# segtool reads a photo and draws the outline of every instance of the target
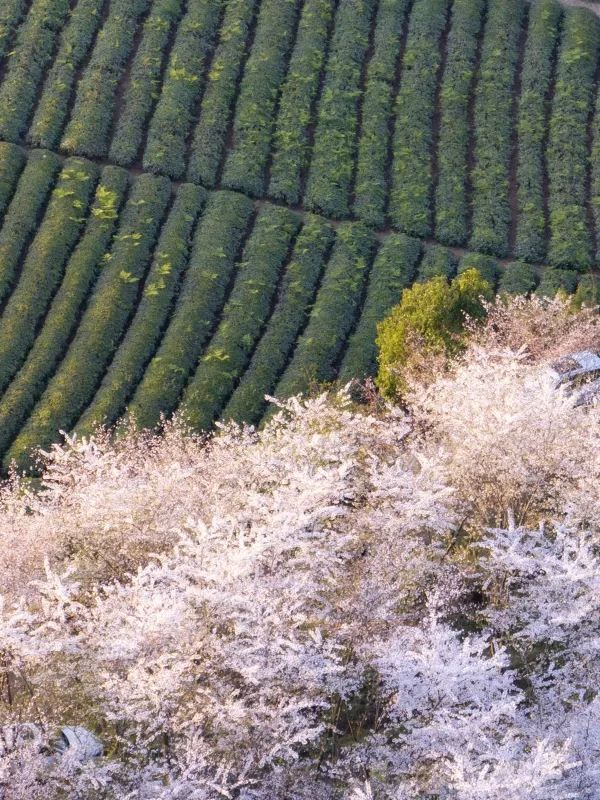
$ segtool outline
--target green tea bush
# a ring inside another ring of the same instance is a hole
[[[475,106],[475,155],[476,165],[472,173],[473,194],[472,199],[473,212],[470,245],[472,249],[497,256],[508,256],[511,213],[509,198],[509,178],[512,141],[512,109],[519,40],[524,9],[523,0],[491,0],[485,27],[479,78],[476,89]]]
[[[421,244],[419,240],[398,233],[391,234],[379,248],[370,273],[366,300],[357,326],[349,341],[338,376],[339,380],[344,384],[353,378],[361,379],[376,373],[377,348],[375,343],[377,331],[377,324],[383,320],[393,306],[399,302],[404,289],[412,283],[421,251]]]
[[[160,421],[161,414],[169,415],[173,411],[207,341],[224,301],[235,267],[237,255],[253,217],[254,205],[250,199],[240,194],[224,191],[210,195],[206,208],[195,235],[190,260],[174,311],[160,345],[150,362],[128,408],[129,412],[140,428],[154,428]]]
[[[440,93],[441,115],[438,148],[438,179],[435,196],[435,237],[444,244],[459,245],[466,241],[468,233],[467,172],[469,137],[469,99],[475,71],[478,43],[481,31],[485,0],[456,0],[452,7],[451,26],[448,38],[446,66]]]
[[[389,213],[393,226],[408,234],[424,237],[430,235],[432,226],[432,170],[433,120],[436,90],[441,60],[441,52],[438,44],[446,23],[449,4],[448,0],[416,0],[411,13],[408,37],[403,63],[402,79],[397,99],[393,149],[392,182],[389,206]]]
[[[90,435],[98,424],[109,426],[116,421],[143,375],[146,366],[154,352],[167,319],[182,274],[187,264],[192,236],[198,216],[206,200],[206,192],[199,187],[184,183],[179,189],[171,211],[161,231],[151,267],[144,284],[143,293],[134,316],[93,400],[77,424],[75,431],[81,435]]]
[[[61,34],[58,52],[46,79],[27,138],[31,144],[42,147],[54,148],[58,145],[67,117],[71,97],[79,70],[87,55],[100,24],[104,0],[80,0],[74,8],[69,21]]]
[[[536,295],[543,297],[548,297],[553,298],[558,294],[572,294],[576,291],[578,277],[577,272],[572,270],[567,270],[555,268],[549,268],[544,271],[539,284],[536,290]]]
[[[160,92],[160,97],[149,125],[147,144],[143,159],[144,169],[167,175],[173,178],[181,178],[186,172],[186,142],[192,129],[193,119],[206,82],[206,65],[217,31],[223,0],[196,0],[187,6],[187,11],[179,27]]]
[[[279,110],[273,143],[273,154],[270,177],[269,195],[290,204],[297,204],[301,201],[302,180],[310,159],[310,129],[313,107],[319,88],[319,79],[324,66],[328,40],[335,4],[335,0],[307,0],[302,11],[296,40],[287,76],[282,88]]]
[[[0,142],[0,221],[1,221],[14,193],[18,180],[26,162],[25,154],[18,146],[8,143]]]
[[[48,446],[59,438],[59,430],[69,431],[91,400],[114,352],[120,341],[137,299],[139,282],[143,279],[170,195],[170,184],[167,179],[149,175],[142,175],[134,180],[131,193],[120,219],[119,230],[101,270],[100,276],[72,341],[64,358],[35,407],[31,415],[5,456],[7,465],[13,459],[22,464],[27,462],[31,450],[38,446]]]
[[[584,307],[591,308],[600,306],[600,282],[597,276],[591,273],[582,275],[579,278],[577,289],[573,298],[573,305],[576,309],[580,309]]]
[[[334,380],[337,365],[345,342],[358,316],[370,260],[375,244],[373,233],[361,223],[345,223],[338,228],[334,246],[306,328],[297,343],[292,359],[276,387],[275,396],[283,398],[306,392],[314,383]]]
[[[0,64],[5,57],[8,51],[12,36],[20,23],[26,11],[28,5],[26,0],[4,0],[0,9]]]
[[[255,344],[268,318],[282,268],[299,225],[299,218],[288,209],[266,205],[259,213],[251,236],[246,245],[231,294],[224,308],[219,324],[186,389],[179,409],[187,423],[195,430],[208,430],[234,388],[252,353]]]
[[[150,0],[111,0],[108,16],[99,33],[89,61],[78,84],[74,106],[60,145],[62,150],[92,157],[102,157],[107,154],[109,145],[108,141],[119,84],[133,49],[136,31],[150,4]]]
[[[569,267],[585,271],[592,263],[592,244],[586,210],[586,178],[588,162],[588,135],[587,128],[600,40],[600,26],[596,18],[583,9],[567,9],[564,16],[564,31],[559,53],[547,155],[549,182],[550,236],[548,260],[555,267]]]
[[[314,143],[305,196],[305,203],[308,208],[332,217],[343,218],[349,216],[351,199],[350,194],[356,145],[358,119],[357,114],[363,64],[368,46],[370,25],[374,12],[375,0],[340,0],[338,7],[315,130]]]
[[[47,150],[33,151],[28,158],[5,216],[0,233],[0,304],[4,300],[11,289],[21,254],[36,229],[50,191],[60,167],[60,158]]]
[[[298,6],[297,0],[263,0],[260,7],[259,16],[252,50],[246,64],[235,114],[233,135],[235,145],[229,153],[224,169],[223,180],[224,186],[260,196],[264,191],[265,176],[272,140],[278,94],[285,76],[288,56],[293,45]]]
[[[442,245],[433,244],[425,247],[424,254],[418,269],[417,280],[421,282],[429,280],[434,277],[443,276],[449,278],[453,276],[456,272],[458,260],[452,251],[446,247]]]
[[[165,53],[173,31],[182,14],[183,0],[157,0],[153,5],[151,12],[144,23],[143,33],[132,63],[130,75],[122,100],[122,110],[117,121],[109,152],[109,158],[121,166],[130,166],[140,154],[148,122],[156,100],[159,95],[163,64],[166,57]]]
[[[518,295],[528,295],[534,290],[538,283],[538,276],[536,270],[531,265],[521,261],[516,261],[507,265],[502,271],[499,283],[499,291],[509,294]]]
[[[258,0],[230,0],[226,7],[224,19],[220,31],[220,40],[206,82],[206,88],[202,101],[199,119],[196,126],[191,146],[187,175],[189,180],[211,187],[215,186],[225,147],[225,139],[229,123],[232,119],[238,81],[242,70],[246,43],[253,20],[257,11]]]
[[[53,300],[43,325],[23,366],[15,376],[0,400],[0,456],[4,454],[39,398],[66,349],[69,341],[76,328],[83,305],[99,273],[103,256],[110,244],[116,225],[117,217],[127,189],[128,177],[126,171],[110,166],[103,169],[83,235],[67,264],[61,285]]]
[[[25,132],[36,100],[38,87],[53,56],[56,39],[66,20],[70,9],[69,0],[33,0],[23,24],[18,31],[15,45],[7,61],[6,74],[0,86],[0,138],[10,141],[18,141]]]
[[[600,92],[597,92],[591,131],[592,135],[591,152],[590,156],[591,160],[591,169],[590,202],[595,224],[595,234],[596,240],[592,244],[594,250],[592,254],[592,259],[596,265],[600,263]]]
[[[223,419],[254,424],[259,422],[267,404],[265,396],[273,391],[279,376],[284,369],[301,329],[307,318],[318,281],[334,238],[333,228],[320,217],[309,215],[296,241],[291,261],[286,270],[282,283],[278,300],[265,332],[258,344],[249,364],[223,413]]]
[[[97,167],[81,159],[73,158],[65,162],[50,198],[46,212],[26,255],[17,284],[9,298],[0,320],[0,393],[4,390],[24,361],[28,351],[35,339],[37,328],[45,313],[52,297],[60,283],[68,256],[76,243],[86,218],[88,204],[97,178]]]
[[[544,186],[546,127],[546,105],[552,72],[554,54],[558,36],[558,29],[561,16],[561,6],[554,0],[540,0],[531,5],[527,38],[521,81],[522,85],[518,116],[518,146],[517,191],[518,209],[515,254],[522,259],[541,262],[546,256],[546,228]]]
[[[405,23],[409,4],[408,0],[384,0],[379,3],[374,40],[373,56],[368,66],[362,112],[362,124],[358,146],[355,192],[353,209],[356,217],[375,227],[383,227],[385,223],[385,211],[388,191],[387,180],[387,166],[393,111],[392,99],[397,64],[400,54],[402,30]]]
[[[500,266],[498,262],[495,258],[483,254],[473,253],[469,253],[461,257],[458,268],[458,273],[461,274],[470,269],[476,269],[489,284],[493,290],[495,289],[500,271]]]

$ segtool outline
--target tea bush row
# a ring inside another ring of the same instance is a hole
[[[515,255],[526,260],[541,262],[546,256],[546,226],[544,173],[545,169],[546,117],[547,97],[553,70],[553,63],[561,14],[560,6],[553,0],[543,0],[531,5],[527,42],[521,79],[521,93],[518,116],[518,151],[517,188],[518,210]]]
[[[408,0],[385,0],[379,4],[374,41],[373,56],[368,66],[362,113],[362,125],[358,147],[355,193],[353,208],[354,214],[368,224],[379,228],[384,226],[388,187],[388,160],[393,112],[393,95],[402,38],[402,32],[406,19],[409,4]]]
[[[497,256],[508,256],[511,218],[509,191],[513,123],[512,106],[521,27],[524,11],[523,0],[491,0],[484,32],[480,70],[475,97],[475,166],[472,172],[472,202],[473,212],[470,245],[472,249]]]
[[[179,27],[164,78],[157,105],[149,125],[147,144],[143,159],[144,168],[174,178],[180,178],[185,174],[187,138],[191,132],[196,108],[200,101],[205,84],[208,58],[214,44],[223,4],[222,0],[196,0],[188,5],[187,11]]]
[[[146,366],[155,351],[168,318],[179,283],[188,261],[190,245],[197,219],[206,200],[206,192],[199,187],[184,183],[179,189],[171,211],[161,231],[151,267],[147,276],[140,301],[122,342],[113,359],[93,400],[77,424],[76,431],[81,435],[90,434],[98,424],[109,426],[116,421],[143,375]]]
[[[199,117],[195,130],[191,146],[187,175],[189,180],[211,187],[215,187],[225,150],[225,141],[228,129],[234,115],[233,107],[236,98],[237,88],[243,66],[246,45],[257,9],[258,0],[232,0],[227,5],[220,33],[220,39],[207,80]]]
[[[550,237],[548,260],[555,267],[568,267],[583,270],[592,265],[592,244],[587,215],[586,200],[586,180],[588,165],[588,121],[600,40],[600,28],[597,19],[582,9],[570,9],[565,12],[563,37],[560,47],[547,153],[549,184]]]
[[[299,226],[299,218],[286,208],[266,205],[258,215],[238,268],[234,286],[222,314],[216,331],[183,395],[180,410],[187,422],[196,430],[208,430],[233,390],[249,360],[256,342],[268,318],[280,275],[292,242]]]
[[[363,66],[369,43],[369,33],[375,5],[374,0],[340,0],[335,20],[335,24],[318,111],[312,156],[305,195],[305,205],[312,210],[338,219],[349,216],[351,201],[350,191],[353,177],[353,165],[356,149],[359,99]]]
[[[402,80],[397,98],[393,150],[392,179],[389,207],[389,214],[394,227],[410,235],[427,236],[432,232],[432,173],[433,117],[441,58],[440,39],[446,23],[449,4],[448,0],[416,0],[410,19],[408,37],[403,63]]]
[[[110,166],[103,169],[91,208],[84,233],[67,264],[61,285],[53,300],[43,325],[23,366],[13,379],[0,401],[0,457],[4,454],[39,398],[65,352],[69,341],[77,326],[82,309],[100,270],[103,255],[107,252],[116,226],[118,216],[128,185],[128,177],[126,171]]]
[[[135,33],[150,4],[150,0],[112,0],[107,18],[99,32],[89,61],[78,84],[73,109],[61,142],[61,150],[91,157],[104,157],[108,151],[113,114],[119,85],[135,43]]]
[[[51,189],[60,168],[60,158],[54,154],[44,150],[39,150],[31,153],[20,176],[15,190],[5,215],[0,233],[0,305],[11,290],[21,254],[36,229]]]
[[[338,229],[334,246],[306,328],[298,341],[292,358],[275,390],[275,396],[283,398],[305,392],[315,383],[333,380],[344,345],[358,315],[371,259],[376,244],[373,233],[361,223],[344,223]]]
[[[122,110],[116,124],[109,152],[109,158],[121,166],[129,166],[136,160],[143,146],[147,126],[157,98],[160,94],[163,65],[167,57],[166,52],[176,25],[182,13],[183,0],[158,0],[154,4],[151,12],[144,23],[142,37],[134,57],[129,78],[122,100]]]
[[[272,141],[278,94],[285,76],[289,54],[293,45],[298,9],[297,0],[262,0],[253,46],[245,67],[236,109],[233,130],[234,147],[229,153],[224,169],[223,186],[245,192],[258,197],[263,193],[267,167]]]
[[[269,196],[293,205],[301,202],[302,182],[310,160],[310,126],[313,120],[313,111],[319,88],[319,80],[324,69],[329,36],[335,9],[335,0],[307,0],[299,24],[298,33],[286,79],[283,85],[273,142],[273,153],[269,189]]]
[[[89,201],[97,179],[97,167],[82,159],[74,158],[65,162],[51,195],[46,212],[24,259],[17,284],[10,296],[0,319],[0,392],[3,391],[21,366],[35,338],[38,325],[45,313],[52,297],[60,283],[68,256],[76,243],[86,218]]]
[[[400,233],[390,235],[379,248],[370,273],[366,298],[359,321],[354,332],[350,338],[341,366],[338,378],[343,384],[354,378],[361,379],[376,373],[377,348],[375,342],[377,324],[383,320],[392,307],[400,301],[403,290],[412,283],[421,251],[421,241]]]
[[[319,279],[322,273],[334,239],[333,229],[326,221],[315,215],[309,215],[296,241],[292,258],[283,278],[279,298],[264,334],[257,345],[249,365],[227,405],[223,414],[223,419],[254,424],[259,422],[266,406],[265,394],[271,394],[288,361],[299,334],[306,321]]]
[[[484,10],[485,6],[484,0],[455,0],[452,9],[451,26],[448,38],[446,66],[440,93],[441,113],[438,147],[438,179],[435,196],[435,236],[441,243],[449,245],[462,245],[468,237],[469,213],[467,194],[467,175],[470,121],[469,116],[469,105],[474,78]]]
[[[32,449],[38,446],[46,447],[56,440],[60,430],[69,431],[92,399],[111,358],[120,341],[138,298],[139,283],[144,277],[161,222],[169,201],[171,187],[167,179],[149,175],[143,175],[135,179],[130,196],[121,215],[119,229],[101,271],[95,288],[72,341],[65,356],[34,409],[30,417],[6,454],[6,464],[14,459],[21,468],[28,465]]]
[[[159,424],[162,412],[167,416],[172,413],[207,341],[224,302],[234,271],[239,249],[252,222],[254,205],[250,199],[240,194],[223,191],[211,194],[194,238],[189,264],[178,297],[178,301],[160,345],[150,362],[128,408],[129,412],[140,428],[152,428]]]
[[[27,138],[32,145],[53,149],[58,145],[67,117],[70,102],[79,69],[84,61],[100,25],[102,8],[105,0],[80,0],[75,7],[68,22],[61,35],[58,52],[46,79]]]
[[[25,132],[36,100],[38,87],[52,59],[57,38],[68,16],[70,5],[69,0],[34,0],[30,7],[24,22],[18,30],[15,45],[7,60],[6,74],[0,86],[0,138],[10,141],[18,141]]]

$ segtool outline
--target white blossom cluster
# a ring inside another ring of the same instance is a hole
[[[352,405],[347,395],[290,401],[262,431],[226,427],[205,442],[172,425],[160,439],[137,434],[70,442],[48,454],[41,488],[14,477],[0,498],[0,799],[5,800],[368,800],[593,800],[600,795],[600,408],[577,408],[564,391],[553,389],[545,365],[528,363],[519,353],[473,349],[458,367],[415,398],[407,412],[394,409],[369,413]],[[103,757],[86,760],[52,751],[52,738],[62,725],[83,725],[103,742]]]

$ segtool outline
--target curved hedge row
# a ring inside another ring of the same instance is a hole
[[[509,184],[512,141],[512,110],[519,41],[524,10],[523,0],[491,0],[485,27],[480,69],[475,98],[475,166],[472,173],[473,194],[472,199],[473,214],[470,247],[475,250],[498,256],[508,255],[511,212],[509,197]]]
[[[241,423],[258,424],[266,406],[265,394],[272,392],[285,365],[308,313],[315,289],[334,238],[333,228],[322,218],[310,214],[297,238],[290,263],[287,268],[282,283],[279,298],[264,334],[260,340],[249,364],[223,413],[223,418]]]
[[[450,245],[464,244],[468,236],[468,224],[467,177],[469,134],[469,100],[475,72],[479,37],[481,33],[485,0],[455,0],[452,9],[451,26],[448,38],[446,66],[440,93],[441,115],[438,148],[438,179],[435,196],[435,235],[440,242]]]
[[[238,189],[259,197],[263,191],[266,171],[271,145],[278,93],[285,76],[288,55],[292,47],[298,10],[298,0],[262,0],[253,46],[245,67],[236,109],[233,129],[234,145],[227,158],[223,175],[223,185],[232,189]]]
[[[21,366],[35,338],[37,327],[61,281],[64,266],[85,222],[89,200],[97,178],[97,167],[81,159],[74,158],[66,161],[50,198],[46,212],[26,255],[18,282],[11,295],[0,319],[0,392],[2,392]]]
[[[60,360],[77,325],[79,314],[99,271],[102,258],[110,242],[115,229],[119,210],[124,198],[128,182],[127,172],[110,166],[103,169],[83,236],[69,259],[61,285],[53,300],[41,330],[23,366],[13,380],[0,400],[0,455],[4,454],[39,398]]]
[[[440,276],[451,278],[456,272],[458,260],[452,251],[443,245],[434,244],[426,247],[420,264],[418,270],[417,279],[420,283]]]
[[[259,213],[251,236],[246,245],[231,294],[225,306],[217,328],[184,393],[179,409],[186,421],[195,431],[208,430],[229,396],[246,365],[263,327],[268,318],[279,277],[294,237],[299,227],[299,218],[288,209],[267,205]]]
[[[284,398],[306,392],[312,384],[333,380],[338,360],[358,314],[368,271],[369,261],[375,245],[373,233],[361,223],[344,223],[338,229],[334,246],[306,328],[298,341],[291,361],[277,385],[274,396]]]
[[[546,221],[544,187],[547,97],[553,69],[553,59],[558,36],[558,29],[562,11],[556,0],[540,0],[531,6],[526,47],[521,80],[521,93],[518,115],[518,151],[517,188],[518,210],[515,254],[520,258],[541,262],[546,254]]]
[[[306,0],[299,23],[298,33],[286,79],[282,90],[273,144],[273,153],[269,189],[269,195],[292,205],[301,201],[302,181],[310,156],[310,127],[314,102],[317,96],[321,74],[323,69],[334,11],[335,0]]]
[[[600,264],[600,90],[597,93],[591,131],[592,135],[590,158],[590,165],[591,169],[590,180],[590,203],[595,225],[595,237],[593,257],[596,265]]]
[[[0,223],[12,197],[20,175],[24,167],[26,160],[25,155],[19,147],[13,144],[0,142]]]
[[[389,204],[389,216],[394,226],[408,234],[425,237],[431,233],[432,221],[432,172],[433,120],[436,90],[441,62],[441,53],[438,44],[446,23],[449,0],[416,0],[411,16],[407,43],[404,56],[402,78],[397,100],[393,148],[392,181]]]
[[[368,224],[379,228],[385,225],[385,212],[388,189],[386,172],[391,133],[390,129],[393,113],[392,101],[397,64],[400,54],[402,32],[410,0],[382,0],[379,4],[374,40],[373,56],[368,66],[362,112],[362,127],[359,137],[354,202],[353,206],[354,214]]]
[[[521,261],[516,261],[507,265],[502,272],[499,283],[499,291],[516,295],[528,295],[534,290],[538,283],[538,276],[535,269],[531,265]]]
[[[250,199],[240,194],[225,191],[212,194],[195,236],[189,264],[176,306],[159,348],[149,364],[128,408],[129,413],[140,428],[153,428],[159,423],[161,414],[170,415],[175,408],[189,376],[196,364],[223,303],[232,276],[237,255],[253,216],[254,204]]]
[[[583,9],[568,9],[564,16],[564,31],[559,53],[548,149],[549,199],[551,235],[547,258],[553,266],[586,269],[592,264],[592,241],[588,224],[586,202],[586,181],[588,162],[588,135],[587,126],[600,40],[600,26],[597,19]]]
[[[559,293],[573,294],[577,288],[578,275],[576,271],[550,268],[545,270],[535,293],[539,296],[553,298]]]
[[[170,185],[167,179],[143,174],[134,181],[130,197],[124,209],[117,235],[76,333],[63,360],[34,409],[31,416],[6,454],[4,463],[9,464],[13,460],[22,468],[30,466],[32,449],[40,446],[45,447],[58,439],[60,430],[68,431],[91,400],[113,352],[118,345],[137,298],[139,282],[144,276],[153,245],[170,197]]]
[[[593,242],[594,251],[592,257],[596,264],[600,263],[600,94],[597,90],[594,114],[592,122],[592,136],[591,149],[590,202],[595,224],[595,242]]]
[[[14,33],[22,19],[27,7],[27,0],[3,0],[2,7],[0,7],[0,64],[7,53]]]
[[[149,125],[147,142],[143,160],[144,168],[179,179],[186,173],[186,143],[192,127],[193,117],[205,86],[207,62],[217,32],[223,0],[196,0],[188,4],[187,11],[179,27],[163,81],[158,102]]]
[[[500,272],[500,266],[496,258],[488,255],[476,253],[469,253],[461,257],[458,268],[458,275],[470,269],[474,269],[478,270],[482,277],[489,283],[492,290],[495,290]]]
[[[34,151],[28,158],[24,169],[19,179],[16,190],[6,213],[0,233],[0,304],[3,302],[11,288],[22,251],[35,231],[49,194],[50,189],[60,168],[60,158],[49,151]]]
[[[111,426],[123,411],[128,400],[141,378],[148,362],[154,352],[165,324],[182,274],[187,264],[192,236],[199,215],[206,200],[206,192],[199,187],[184,183],[180,188],[170,213],[161,231],[153,262],[146,279],[142,296],[127,332],[94,398],[76,425],[76,432],[81,435],[90,435],[98,424]]]
[[[421,242],[404,234],[399,233],[390,235],[380,247],[371,269],[365,303],[357,326],[349,341],[337,379],[346,384],[352,377],[361,379],[374,374],[376,370],[377,350],[375,342],[377,325],[400,300],[403,290],[412,283],[421,251]]]
[[[136,31],[150,4],[150,0],[111,0],[108,16],[99,33],[89,61],[78,84],[74,106],[60,145],[64,151],[92,157],[104,157],[108,150],[108,140],[119,84],[133,49]]]
[[[18,31],[15,45],[7,63],[7,71],[0,88],[0,138],[12,141],[18,141],[26,129],[35,103],[38,86],[52,58],[57,37],[67,18],[70,7],[69,0],[34,0],[22,25]]]
[[[159,92],[165,53],[172,33],[182,13],[183,0],[156,0],[149,15],[144,23],[142,37],[134,57],[129,78],[122,100],[122,110],[116,124],[109,152],[109,158],[123,166],[130,166],[140,154],[147,124]]]
[[[352,182],[358,120],[358,106],[363,65],[368,49],[370,27],[374,12],[375,0],[340,0],[335,20],[335,25],[318,112],[314,142],[304,202],[308,208],[338,218],[348,217],[350,210],[350,192]]]
[[[249,31],[256,13],[257,0],[230,0],[226,8],[223,23],[220,30],[220,39],[210,70],[198,120],[191,145],[187,174],[188,180],[201,183],[209,187],[215,186],[225,147],[225,139],[232,116],[238,81],[241,73]]]
[[[59,142],[66,120],[71,96],[78,71],[86,56],[100,25],[101,15],[105,0],[80,0],[75,7],[66,26],[61,34],[59,50],[44,85],[27,138],[34,145],[49,148],[55,148]]]

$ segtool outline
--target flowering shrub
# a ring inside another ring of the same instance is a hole
[[[599,407],[577,408],[564,392],[551,389],[545,359],[477,343],[434,386],[408,399],[407,412],[389,408],[370,414],[354,408],[346,394],[288,401],[261,431],[229,425],[207,440],[188,435],[178,423],[167,425],[162,438],[131,432],[115,438],[101,432],[91,440],[71,440],[43,456],[45,474],[36,490],[15,475],[0,494],[0,562],[4,596],[0,609],[0,799],[5,800],[151,800],[273,800],[474,800],[599,798],[600,712],[596,693],[600,678],[599,641],[600,419]],[[84,762],[76,751],[52,755],[51,740],[63,725],[84,726],[101,738],[105,755]]]

